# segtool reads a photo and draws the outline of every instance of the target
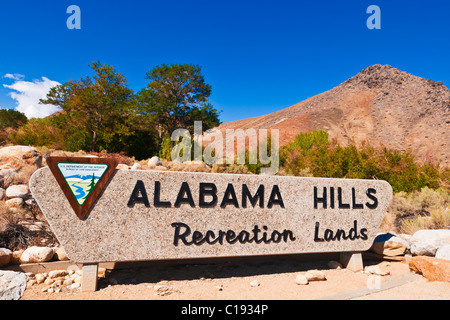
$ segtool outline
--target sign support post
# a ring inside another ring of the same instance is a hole
[[[84,264],[82,268],[82,274],[81,291],[84,292],[94,292],[97,290],[98,270],[98,264]]]
[[[341,252],[340,255],[340,262],[343,266],[345,268],[354,272],[358,272],[364,270],[363,260],[362,257],[362,253],[360,252],[355,253],[353,252]]]

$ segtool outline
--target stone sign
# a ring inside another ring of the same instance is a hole
[[[268,176],[158,171],[115,170],[102,186],[97,185],[107,168],[112,166],[104,159],[97,159],[96,166],[87,168],[85,175],[67,171],[77,169],[67,163],[83,163],[87,160],[53,158],[49,163],[59,169],[63,179],[55,178],[48,166],[36,171],[30,179],[30,188],[52,229],[72,261],[85,264],[113,261],[157,260],[166,259],[330,252],[361,252],[370,248],[392,197],[392,188],[386,181]],[[78,206],[85,205],[85,196],[94,191],[98,194],[82,217],[71,205],[70,196],[74,198]],[[64,192],[61,186],[65,184],[70,188],[71,192]]]

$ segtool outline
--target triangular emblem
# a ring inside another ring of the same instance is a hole
[[[90,209],[115,170],[117,163],[115,160],[106,158],[81,158],[59,157],[49,157],[46,162],[76,214],[81,219],[85,218]]]

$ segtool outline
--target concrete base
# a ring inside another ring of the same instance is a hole
[[[95,292],[97,289],[98,266],[98,265],[99,264],[90,264],[86,265],[83,265],[82,270],[82,276],[81,291],[84,292]]]
[[[362,256],[362,253],[358,252],[359,253],[351,252],[347,252],[345,253],[341,253],[340,256],[340,262],[345,268],[354,272],[364,271],[364,268]]]

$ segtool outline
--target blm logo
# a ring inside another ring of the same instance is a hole
[[[48,157],[47,163],[58,183],[72,207],[78,217],[82,219],[86,217],[93,204],[114,172],[116,165],[116,161],[112,159],[102,158],[81,158],[59,157]]]

